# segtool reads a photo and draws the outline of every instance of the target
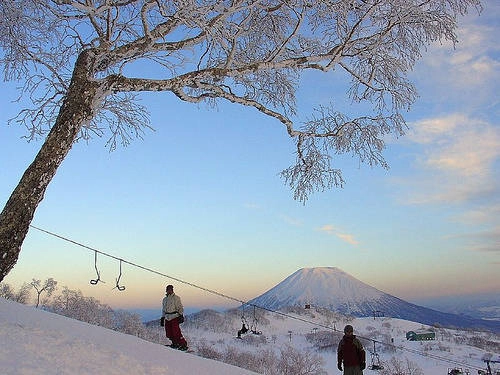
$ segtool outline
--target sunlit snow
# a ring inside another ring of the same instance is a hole
[[[222,375],[253,374],[252,372],[233,366],[199,357],[192,354],[179,352],[159,344],[153,344],[135,337],[74,320],[0,298],[0,374],[5,375],[35,375],[62,374],[83,375],[87,374],[114,375],[191,375],[195,374]]]
[[[194,354],[175,351],[162,345],[144,341],[135,337],[70,319],[0,298],[0,362],[2,375],[27,374],[113,374],[190,375],[195,374],[212,375],[232,375],[253,373],[243,369],[200,357]],[[422,324],[391,318],[348,318],[358,336],[366,338],[375,334],[385,336],[393,341],[393,348],[388,350],[379,345],[377,349],[382,361],[388,361],[393,357],[403,360],[408,359],[417,365],[425,375],[436,375],[447,374],[449,368],[458,365],[474,374],[480,369],[485,368],[484,358],[500,359],[500,354],[466,344],[472,339],[488,339],[500,346],[498,336],[485,333],[439,329],[436,341],[426,342],[411,342],[404,339],[407,331],[422,328]],[[295,316],[305,320],[291,319],[269,312],[265,315],[268,322],[259,327],[263,333],[257,343],[250,334],[241,340],[235,339],[234,334],[241,323],[237,314],[227,315],[222,312],[214,312],[205,316],[219,315],[234,329],[230,332],[219,329],[207,329],[211,322],[199,321],[191,326],[184,324],[183,331],[194,349],[202,339],[220,351],[230,346],[251,352],[266,349],[278,351],[290,344],[301,351],[311,351],[319,354],[324,359],[324,367],[328,374],[337,374],[335,346],[320,350],[305,338],[313,332],[313,323],[324,326],[328,317],[312,309],[285,313],[290,317]],[[374,349],[365,341],[368,362],[370,366],[370,352]],[[378,372],[366,369],[365,375],[376,374]],[[340,320],[335,323],[342,328],[345,321]],[[188,320],[195,321],[196,317],[188,315]]]

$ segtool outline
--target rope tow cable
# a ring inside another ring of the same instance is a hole
[[[178,282],[207,292],[242,304],[244,310],[244,305],[253,306],[255,315],[255,307],[287,318],[299,321],[336,332],[342,331],[320,323],[313,322],[309,320],[277,311],[251,303],[239,299],[195,284],[178,278],[132,262],[99,250],[57,234],[30,224],[30,227],[37,230],[60,239],[95,252],[95,267],[97,275],[97,279],[89,281],[91,284],[96,285],[100,281],[104,283],[100,278],[100,273],[97,267],[97,253],[116,260],[120,262],[120,274],[116,281],[116,288],[119,290],[125,290],[125,286],[119,286],[119,282],[121,275],[121,266],[122,262],[129,265],[140,269]],[[413,349],[403,347],[399,347],[393,344],[357,335],[357,337],[370,341],[399,350],[404,351],[444,362],[471,368],[477,370],[482,370],[481,368],[449,359],[449,358],[423,352]]]

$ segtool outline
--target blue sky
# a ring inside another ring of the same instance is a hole
[[[344,188],[312,195],[305,205],[292,199],[292,193],[277,174],[294,162],[293,143],[280,123],[251,109],[223,103],[216,109],[179,102],[172,94],[143,94],[141,102],[149,108],[154,132],[147,132],[143,139],[110,153],[103,138],[75,144],[49,187],[32,224],[110,254],[175,277],[246,301],[265,292],[301,267],[334,266],[383,291],[413,302],[424,297],[500,291],[500,116],[499,112],[500,52],[496,36],[500,34],[500,3],[490,0],[481,16],[473,14],[461,21],[460,42],[454,51],[450,45],[433,45],[410,75],[421,95],[406,117],[411,130],[400,140],[389,139],[385,155],[391,169],[370,168],[348,155],[337,159],[347,182]],[[93,252],[32,229],[27,236],[17,265],[4,281],[15,285],[50,277],[114,307],[154,307],[160,303],[169,280],[124,264],[120,283],[128,288],[123,292],[112,289],[119,272],[118,261],[98,256],[98,266],[105,284],[89,285],[95,276]],[[1,83],[0,109],[0,206],[5,203],[43,141],[27,143],[22,137],[26,129],[5,123],[23,107],[16,102],[16,83]],[[328,103],[333,98],[344,98],[334,75],[307,74],[299,92],[299,109],[304,121],[312,104]],[[186,306],[223,305],[228,301],[184,284],[174,283]]]

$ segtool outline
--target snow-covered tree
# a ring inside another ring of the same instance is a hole
[[[12,300],[14,295],[14,292],[11,285],[6,283],[0,283],[0,297],[1,297],[8,300]]]
[[[380,375],[423,375],[422,369],[415,363],[405,358],[404,362],[401,358],[392,357],[388,362],[384,363],[384,368],[379,371]]]
[[[340,153],[351,153],[367,164],[388,167],[382,155],[385,135],[404,135],[406,125],[403,114],[415,100],[416,92],[407,75],[426,46],[435,41],[445,39],[455,42],[456,18],[474,7],[479,9],[481,0],[339,0],[335,1],[293,0],[8,0],[0,2],[0,59],[5,79],[24,82],[21,94],[32,100],[32,107],[22,109],[16,120],[28,128],[29,138],[46,137],[41,149],[16,186],[0,215],[0,282],[15,264],[36,209],[59,166],[77,140],[106,135],[111,150],[119,144],[126,145],[150,126],[147,110],[136,102],[138,92],[171,92],[180,100],[193,103],[205,102],[214,105],[221,100],[249,107],[277,120],[296,144],[296,162],[281,173],[296,199],[304,202],[310,193],[342,185],[344,180],[332,157]],[[353,103],[352,110],[332,106],[320,107],[301,124],[297,114],[296,92],[303,71],[332,72],[351,82],[345,97]]]
[[[46,294],[49,298],[52,294],[57,288],[57,282],[53,278],[49,278],[42,283],[41,280],[33,278],[31,283],[29,284],[36,290],[37,294],[37,299],[36,306],[34,307],[38,307],[40,303],[41,295],[44,291]]]
[[[114,311],[114,317],[115,325],[114,329],[123,333],[129,334],[141,337],[145,336],[144,332],[146,331],[146,328],[142,322],[140,315],[136,313],[132,313],[127,311],[122,310]]]
[[[289,374],[312,375],[326,375],[327,371],[323,368],[324,364],[324,360],[316,353],[296,349],[290,346],[287,346],[281,350],[281,357],[278,366],[280,370],[280,374]]]
[[[29,301],[31,295],[30,291],[31,287],[29,284],[25,283],[16,291],[10,284],[4,283],[0,283],[0,297],[4,298],[8,300],[12,300],[26,305]]]
[[[80,290],[77,291],[64,287],[60,295],[55,296],[52,302],[48,308],[55,313],[92,324],[102,326],[108,328],[115,328],[114,313],[110,306],[101,303],[96,299],[92,297],[85,297]]]

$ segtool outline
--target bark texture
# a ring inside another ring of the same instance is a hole
[[[99,99],[99,82],[88,79],[91,54],[88,50],[80,54],[76,64],[69,89],[56,121],[37,155],[25,172],[10,197],[0,215],[0,283],[17,262],[23,242],[27,234],[36,209],[44,197],[45,192],[50,182],[75,141],[82,126],[92,118],[95,101]]]

